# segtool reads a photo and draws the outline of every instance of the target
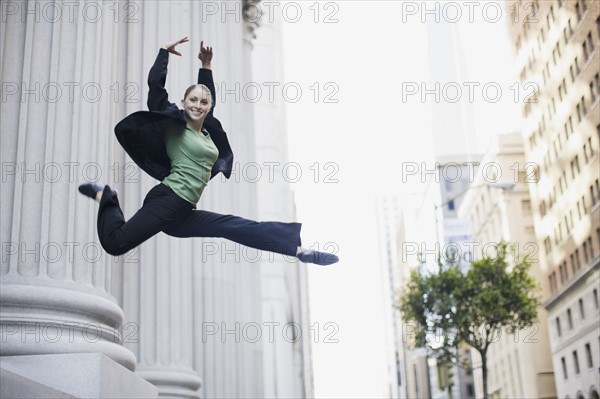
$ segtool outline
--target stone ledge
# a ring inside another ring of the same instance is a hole
[[[73,354],[34,355],[22,356],[0,356],[0,368],[5,375],[13,378],[6,388],[2,387],[3,392],[9,389],[13,392],[22,392],[23,397],[32,397],[29,389],[35,386],[41,390],[43,386],[67,395],[62,397],[93,398],[158,398],[158,390],[155,386],[101,353],[81,353]]]

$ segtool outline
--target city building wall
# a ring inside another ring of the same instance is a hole
[[[557,318],[564,321],[568,310],[576,317],[579,298],[583,301],[588,298],[584,306],[590,306],[590,287],[599,284],[597,270],[600,259],[600,186],[598,182],[600,165],[598,159],[600,123],[599,101],[600,97],[599,61],[600,9],[598,0],[579,0],[575,1],[534,1],[537,12],[536,22],[516,17],[516,9],[507,3],[507,12],[511,13],[510,32],[516,55],[516,63],[520,82],[534,82],[539,89],[536,102],[523,103],[524,133],[526,160],[535,166],[535,181],[530,184],[531,202],[536,238],[540,251],[540,261],[544,275],[542,283],[544,300],[547,310],[553,360],[558,397],[588,397],[598,390],[598,376],[596,369],[595,386],[583,377],[586,372],[584,353],[586,343],[595,344],[600,338],[596,327],[595,337],[588,335],[589,324],[598,323],[598,312],[591,314],[586,322],[575,324],[566,341],[555,332]],[[576,368],[575,353],[577,353],[581,376],[573,372]],[[565,358],[567,378],[562,371],[562,358]]]
[[[515,246],[509,252],[515,262],[530,254],[531,274],[539,283],[543,278],[543,271],[540,267],[538,248],[534,233],[532,213],[526,174],[519,171],[517,165],[521,165],[525,162],[522,139],[520,133],[498,135],[482,159],[480,169],[493,164],[495,171],[503,173],[480,174],[466,194],[458,212],[461,217],[468,219],[471,225],[474,251],[473,258],[480,259],[484,254],[493,255],[492,246],[503,241]],[[489,348],[487,356],[488,376],[488,391],[491,397],[500,398],[549,398],[556,397],[554,385],[547,326],[547,311],[541,306],[538,310],[538,321],[531,327],[513,334],[503,330]],[[481,357],[477,351],[472,350],[476,396],[480,398],[483,394],[483,384],[481,366]],[[514,187],[504,190],[491,185],[499,181],[514,183]]]

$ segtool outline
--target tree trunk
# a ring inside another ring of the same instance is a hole
[[[486,351],[482,351],[480,352],[482,363],[482,368],[483,390],[483,399],[488,399],[488,377],[487,362],[487,358]]]

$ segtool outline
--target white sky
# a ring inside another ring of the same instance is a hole
[[[418,97],[402,102],[402,82],[427,82],[429,78],[427,27],[419,15],[408,15],[407,2],[393,1],[339,1],[325,9],[325,2],[318,3],[320,11],[318,24],[314,19],[315,2],[301,2],[303,13],[298,23],[283,22],[285,81],[299,83],[305,93],[301,101],[286,104],[291,161],[302,164],[306,173],[309,166],[319,161],[321,173],[317,183],[308,178],[291,185],[296,197],[298,220],[303,222],[303,244],[336,242],[341,261],[332,268],[310,267],[311,320],[321,326],[320,341],[313,344],[313,360],[316,397],[387,397],[383,319],[384,304],[382,300],[377,249],[374,198],[377,194],[393,192],[406,194],[423,189],[419,182],[401,185],[401,162],[432,159],[431,103],[422,103]],[[484,101],[480,91],[475,91],[474,125],[478,138],[478,150],[483,151],[490,135],[519,129],[519,104],[515,103],[509,88],[515,77],[511,61],[512,54],[504,20],[492,24],[482,17],[481,5],[475,9],[473,23],[468,22],[467,8],[461,8],[465,14],[459,22],[469,81],[498,83],[504,91],[500,101],[494,104]],[[338,103],[313,102],[309,88],[317,81],[322,89],[326,82],[334,82],[340,90],[332,96]],[[339,326],[338,343],[323,343],[326,322],[334,322]],[[339,168],[335,176],[339,183],[323,183],[324,177],[333,170],[323,168],[326,162],[335,162]],[[323,17],[333,13],[338,23],[323,23]],[[443,21],[444,14],[442,1],[438,14]],[[427,21],[434,21],[435,15],[426,15]],[[418,8],[424,2],[410,2]]]

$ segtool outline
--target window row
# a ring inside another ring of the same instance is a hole
[[[589,342],[585,344],[584,348],[586,359],[586,364],[588,368],[593,368],[593,359],[591,346]],[[580,374],[580,366],[579,362],[578,351],[574,350],[572,353],[573,366],[574,374],[576,375]],[[561,357],[561,362],[563,374],[563,378],[566,380],[569,376],[567,362],[565,357]]]
[[[522,0],[519,0],[519,9],[515,5],[509,8],[511,11],[511,19],[514,23],[518,23],[520,20],[524,21],[523,28],[523,36],[527,39],[527,33],[530,27],[530,22],[538,22],[538,20],[535,16],[539,13],[539,4],[537,0],[528,3],[524,7]],[[580,23],[588,9],[587,0],[576,0],[574,9],[577,20]],[[549,32],[551,29],[551,23],[556,22],[556,17],[553,5],[551,5],[547,14],[546,15],[546,27]],[[545,41],[544,27],[542,27],[538,36],[538,49],[541,49],[540,41],[541,42]],[[518,52],[521,49],[522,43],[521,35],[519,35],[516,41],[516,48]],[[525,8],[528,12],[528,14],[525,18],[521,18],[518,14],[519,10],[524,10]],[[557,0],[558,8],[562,8],[566,0]],[[568,23],[569,31],[571,35],[573,31],[571,24],[571,18],[569,18]],[[598,32],[600,37],[600,17],[596,21]],[[565,44],[567,43],[568,39],[565,39]],[[565,38],[568,35],[564,34]]]
[[[539,206],[540,215],[542,218],[553,208],[560,198],[568,189],[569,182],[574,182],[581,172],[579,155],[576,155],[570,162],[570,174],[567,174],[567,171],[563,169],[561,174],[553,185],[551,190],[548,194],[548,197],[541,200]],[[591,202],[589,203],[592,209],[600,200],[600,186],[597,178],[589,187],[588,191]],[[593,158],[594,151],[591,145],[591,140],[588,140],[583,147],[585,157],[585,161],[584,165],[588,164]],[[583,214],[587,214],[588,209],[586,205],[585,195],[581,195],[581,202],[577,204],[577,210],[580,220]],[[545,161],[545,170],[547,170],[546,159]]]
[[[546,113],[550,121],[552,120],[557,111],[557,104],[563,101],[567,98],[569,86],[565,77],[564,76],[558,85],[556,95],[552,96],[546,105]],[[600,92],[600,80],[597,75],[588,83],[588,85],[590,92],[590,106],[592,106],[598,99]],[[569,68],[569,74],[571,83],[574,83],[581,73],[581,69],[579,65],[579,58],[576,56]],[[583,95],[577,105],[577,111],[578,121],[581,121],[587,114],[587,100],[585,95]],[[550,71],[548,62],[542,72],[544,83],[547,86],[549,79]],[[527,117],[531,111],[531,102],[526,102],[524,109],[524,116]],[[591,38],[591,34],[587,36]],[[556,99],[558,96],[558,102]]]
[[[561,50],[561,47],[566,47],[573,36],[574,32],[571,23],[571,19],[568,19],[567,24],[563,29],[562,46],[561,43],[561,39],[557,40],[552,50],[552,60],[553,68],[557,67],[564,51]],[[581,46],[580,54],[582,55],[584,62],[588,61],[594,53],[595,48],[591,29],[587,35]],[[521,71],[520,76],[523,81],[527,78],[527,71],[533,71],[537,60],[536,49],[532,48],[528,57],[527,64]],[[547,84],[551,77],[551,63],[549,59],[545,64],[542,70],[542,79],[544,84]],[[542,27],[538,36],[538,53],[542,52],[542,46],[545,41],[544,27]],[[574,68],[579,74],[578,58],[576,57],[575,61],[577,65],[571,66],[570,71],[571,77],[573,82],[575,77]],[[598,35],[600,38],[600,16],[597,20]]]
[[[557,269],[548,275],[549,286],[551,294],[555,293],[559,288],[565,284],[580,271],[582,267],[591,263],[595,258],[597,253],[594,248],[592,237],[590,235],[582,244],[580,247],[576,249],[567,257],[559,264],[557,276]],[[596,233],[598,245],[598,250],[600,250],[600,228],[596,228]],[[550,239],[548,238],[543,242],[547,250],[548,248]],[[594,301],[597,307],[598,302],[597,291],[594,295]],[[580,253],[583,252],[583,263],[582,265]]]
[[[563,219],[558,221],[558,222],[554,228],[554,244],[559,245],[566,239],[568,238],[574,226],[575,221],[574,214],[576,211],[579,222],[583,217],[588,214],[588,209],[586,205],[586,196],[583,194],[573,207],[563,212]],[[589,188],[590,195],[592,202],[592,208],[596,206],[600,201],[600,182],[597,178]],[[554,198],[551,196],[550,201]]]
[[[559,161],[561,152],[563,146],[569,139],[573,135],[574,131],[572,119],[574,119],[570,115],[564,125],[563,134],[558,133],[544,154],[543,161],[544,172],[547,173],[554,162]],[[591,136],[590,138],[589,136],[582,147],[582,153],[586,164],[593,158],[596,150],[592,144]],[[537,135],[535,131],[529,138],[529,144],[531,150],[537,145]],[[600,124],[597,128],[600,134]]]
[[[567,325],[570,331],[574,328],[574,324],[573,315],[570,307],[569,307],[563,317],[566,316],[567,320]],[[579,320],[582,321],[586,318],[584,302],[584,298],[579,298],[578,302],[579,314]],[[592,292],[592,305],[594,311],[598,310],[599,305],[598,300],[598,289],[594,288]],[[555,324],[556,330],[558,337],[561,337],[563,332],[561,325],[561,315],[558,315],[555,319]],[[595,311],[592,315],[597,314]]]

